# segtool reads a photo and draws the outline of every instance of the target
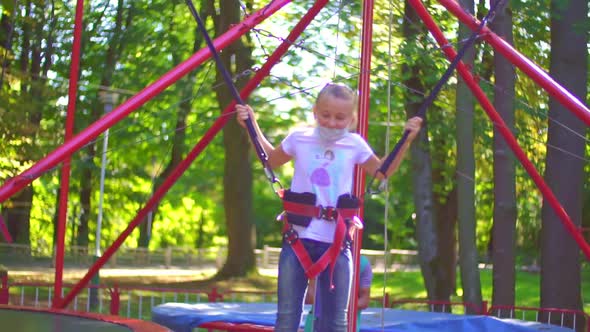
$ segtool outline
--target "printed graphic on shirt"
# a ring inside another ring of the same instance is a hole
[[[325,187],[330,186],[330,177],[328,172],[326,168],[334,159],[334,154],[332,150],[328,149],[324,151],[324,155],[321,158],[326,160],[320,167],[315,169],[312,173],[310,178],[310,182],[315,185],[321,187]],[[320,156],[318,154],[315,159],[320,158]]]
[[[318,195],[318,203],[333,206],[336,202],[338,193],[341,189],[340,179],[342,168],[341,151],[335,150],[330,147],[322,146],[321,145],[314,148],[315,151],[313,161],[310,165],[309,172],[309,180],[314,192]]]

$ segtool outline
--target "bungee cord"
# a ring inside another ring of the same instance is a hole
[[[387,267],[389,259],[389,249],[388,251],[389,243],[387,221],[389,218],[389,200],[390,194],[388,181],[383,181],[383,186],[382,190],[385,192],[384,217],[383,227],[384,245],[384,267],[383,280],[381,318],[381,328],[384,329],[385,321],[386,292],[387,279],[388,271]],[[393,24],[393,11],[391,2],[389,2],[389,18],[388,41],[388,69],[387,92],[387,124],[385,132],[385,151],[389,151],[390,141],[390,132],[391,114],[392,92],[391,94],[392,84],[392,60],[393,56],[392,47],[392,31],[391,27]]]
[[[221,73],[236,103],[245,105],[245,103],[241,97],[228,71],[223,64],[221,58],[216,50],[203,22],[198,13],[191,0],[185,0],[191,13],[197,22],[198,26],[215,61],[219,70]],[[272,185],[276,184],[281,185],[274,173],[268,162],[268,156],[258,139],[253,123],[252,119],[248,118],[245,122],[249,135],[264,169],[268,179]]]
[[[359,71],[359,66],[336,58],[337,57],[323,53],[312,48],[304,45],[306,39],[302,39],[296,42],[290,42],[282,37],[278,36],[267,30],[257,27],[250,29],[258,35],[276,39],[279,41],[289,43],[291,46],[322,58],[323,59],[332,61],[342,66],[346,66],[353,71]],[[421,96],[426,96],[426,92],[418,91],[406,86],[400,82],[393,82],[394,85],[400,86]],[[433,50],[441,50],[445,47],[439,47],[434,41],[430,40]],[[431,50],[423,51],[420,54],[425,56],[431,54]],[[465,40],[458,41],[458,45],[464,44],[468,39],[463,39]],[[380,70],[374,67],[370,72],[374,73]],[[400,62],[392,63],[392,65],[396,65]],[[412,22],[414,26],[418,23]]]
[[[584,136],[574,131],[570,128],[549,115],[547,111],[537,111],[539,112],[528,113],[538,116],[542,116],[547,119],[582,139],[586,142],[590,142],[590,140]],[[537,109],[529,104],[521,98],[514,98],[519,104],[523,105],[525,110],[533,111]],[[433,45],[433,49],[437,49],[441,50],[450,45],[448,44],[442,47],[441,47],[431,38],[427,38],[428,42]],[[402,84],[404,83],[400,83],[395,85],[397,85],[419,95],[426,95],[426,93],[414,90]],[[494,83],[487,80],[480,76],[478,76],[479,81],[484,82],[494,88]],[[402,14],[412,26],[420,26],[419,24],[403,14]],[[390,0],[389,3],[397,8],[399,12],[403,12],[398,3],[393,2]],[[457,46],[463,44],[469,40],[469,38],[465,38],[457,42]],[[532,135],[528,135],[526,131],[520,131],[519,135],[534,138]],[[496,87],[496,89],[506,95],[508,95],[505,89]],[[567,152],[571,155],[575,155],[576,158],[584,158],[571,152]],[[490,119],[491,123],[495,126],[499,126],[499,124]],[[482,33],[478,35],[481,37],[485,36],[489,33]],[[422,52],[425,56],[428,52]],[[458,111],[462,111],[459,108]]]
[[[270,174],[266,173],[269,175],[269,179],[271,179],[271,181],[275,179],[274,176],[274,174]],[[455,58],[454,60],[459,59],[460,59],[462,55],[461,51]],[[388,125],[390,122],[390,118],[389,120],[390,115],[388,112]],[[388,98],[390,98],[390,92],[388,89]],[[424,107],[425,111],[424,112],[427,110],[425,109],[429,107],[427,106]],[[213,53],[215,52],[214,47],[212,51]],[[387,147],[389,144],[389,142],[387,142],[386,145]],[[264,166],[267,166],[264,163],[264,161],[263,160],[263,164]],[[482,26],[484,22],[482,20]],[[430,101],[430,104],[432,104],[432,101]],[[389,126],[387,129],[388,132],[389,128]],[[391,63],[390,61],[390,65],[391,67]],[[388,101],[388,105],[390,104]],[[391,81],[390,84],[388,85],[391,85]],[[189,2],[191,1],[189,0],[188,0]],[[492,11],[491,8],[490,11]],[[452,62],[451,66],[453,64]],[[430,94],[433,95],[433,93]],[[431,98],[434,99],[434,98],[435,97]],[[265,171],[266,169],[266,167],[265,167]],[[467,42],[466,45],[467,47]],[[442,82],[442,77],[441,80]],[[238,97],[239,99],[239,94]],[[390,67],[389,69],[391,69]],[[485,18],[484,19],[485,21]],[[476,37],[477,39],[477,36]],[[335,57],[336,59],[336,56]],[[219,62],[218,63],[219,65]],[[234,87],[235,89],[235,86]],[[389,89],[389,86],[388,87]],[[438,94],[438,91],[437,92]],[[425,103],[426,105],[426,102]]]
[[[453,61],[445,74],[441,79],[438,84],[423,104],[421,109],[423,114],[426,110],[431,104],[436,96],[440,91],[442,89],[442,85],[446,83],[452,72],[459,62],[463,55],[465,50],[479,37],[479,33],[485,24],[493,18],[495,7],[493,7],[484,18],[481,22],[479,30],[472,34],[470,38],[465,41],[463,47],[457,55]],[[502,1],[495,4],[499,5]],[[297,46],[301,46],[300,42]],[[336,64],[336,55],[335,58],[334,56]],[[388,124],[390,121],[388,118]],[[444,45],[441,49],[445,47]],[[391,67],[391,62],[389,64]]]
[[[497,9],[502,7],[506,0],[500,0],[494,3],[493,3],[485,17],[481,21],[477,29],[472,33],[467,41],[463,45],[449,66],[428,96],[423,102],[415,115],[424,119],[427,109],[431,106],[438,94],[451,76],[468,49],[474,44],[485,25],[494,18]],[[383,162],[380,168],[378,169],[369,182],[366,193],[371,193],[371,187],[373,182],[380,172],[386,178],[386,172],[406,141],[410,133],[410,130],[405,130],[402,137],[397,143],[393,149]]]
[[[305,87],[298,87],[288,83],[289,81],[275,75],[271,76],[297,90],[297,92],[279,96],[268,101],[274,101],[301,93],[311,96],[313,95],[308,91],[316,89],[322,86],[316,85]],[[562,127],[587,142],[590,140],[576,132],[567,126],[548,116],[546,112],[539,111],[534,114],[544,117]],[[154,139],[171,133],[177,130],[171,130],[157,135],[153,135],[149,138],[138,140],[131,144],[128,144],[123,147],[113,148],[109,148],[109,151],[116,151]],[[391,82],[390,84],[398,86],[418,95],[425,96],[425,92],[412,89],[399,82]],[[174,109],[178,104],[198,98],[199,92],[195,96],[181,100],[173,105],[164,110],[157,111],[158,113],[167,112]],[[233,81],[246,76],[257,70],[256,67],[234,75]],[[128,90],[116,88],[102,87],[105,90],[120,93],[133,94],[133,92]],[[518,131],[514,133],[521,137],[527,137],[542,143],[542,141],[527,133],[527,131]],[[533,111],[537,109],[520,98],[516,100],[528,110]],[[581,160],[587,161],[589,159],[577,154],[559,148],[559,150]],[[111,131],[111,135],[124,131],[129,126],[135,125],[136,123]],[[203,122],[199,121],[179,129],[183,129],[193,127]],[[493,82],[480,78],[480,81],[492,86]],[[389,120],[382,125],[390,126],[391,121]],[[354,74],[348,77],[342,79],[344,80],[350,79],[355,76]],[[214,88],[223,83],[221,82],[211,86]],[[92,142],[100,142],[101,139],[97,139]],[[199,90],[205,85],[203,81]],[[93,143],[87,143],[85,147]],[[492,124],[499,125],[493,121]],[[151,111],[151,113],[156,113],[156,111]],[[463,111],[458,109],[459,112]],[[556,147],[548,146],[554,148]]]
[[[143,138],[137,139],[130,143],[109,147],[106,151],[107,155],[119,151],[123,151],[145,142],[149,142],[169,135],[178,131],[189,128],[194,128],[205,123],[209,123],[212,119],[216,119],[233,115],[236,112],[231,112],[223,114],[200,121],[196,121],[179,128],[172,128],[165,131],[161,131],[157,134],[151,134]],[[174,104],[163,110],[149,111],[145,114],[150,114],[158,115],[170,113],[176,109],[181,104],[188,101],[196,99],[202,94],[198,91],[201,91],[205,84],[206,76],[202,81],[197,92],[190,97],[180,100]],[[321,88],[321,84],[301,88],[290,85],[298,91],[267,100],[270,102],[278,100],[301,93],[311,96],[310,90]],[[127,129],[140,123],[134,119],[132,123],[110,131],[110,135],[113,140],[118,133],[124,133]],[[60,168],[60,164],[54,167],[46,170],[40,174],[31,175],[31,178],[35,178],[41,175],[52,172]],[[99,137],[84,145],[79,149],[81,150],[93,144],[98,144],[105,138]],[[72,167],[86,163],[86,160],[82,159],[72,160],[71,163]],[[246,76],[256,69],[250,69],[236,75],[234,77]],[[112,89],[109,91],[125,91],[131,94],[128,90]],[[218,83],[212,86],[213,88],[224,83]],[[345,80],[356,76],[352,74],[350,77],[344,78]]]
[[[292,43],[279,36],[274,35],[272,32],[259,28],[253,28],[258,34],[281,41],[289,43],[296,48],[297,48],[327,60],[331,60],[349,68],[354,71],[359,71],[359,66],[350,63],[336,58],[334,56],[328,55],[303,45],[303,41]],[[424,97],[428,94],[426,92],[420,91],[407,86],[401,82],[392,82],[393,85],[401,87],[408,91],[420,96]],[[433,49],[437,49],[441,50],[444,49],[440,47],[432,41]],[[422,51],[421,54],[425,56],[431,54],[430,50],[426,51]],[[371,70],[372,74],[379,71],[378,67]],[[395,62],[390,65],[397,65],[404,60],[400,60],[400,62]],[[377,77],[387,81],[387,78],[378,76]],[[464,40],[458,42],[459,44],[463,44],[466,42]],[[353,74],[348,78],[352,78],[354,75],[358,76],[358,74]],[[293,87],[297,89],[294,85]]]

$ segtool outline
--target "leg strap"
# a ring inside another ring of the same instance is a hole
[[[330,272],[331,288],[333,288],[332,279],[333,272],[337,257],[339,255],[346,236],[346,224],[342,216],[338,216],[336,226],[333,242],[326,252],[314,263],[310,257],[302,242],[300,240],[296,232],[288,222],[284,222],[283,233],[283,237],[291,246],[304,270],[307,277],[310,278],[314,278],[330,264]]]

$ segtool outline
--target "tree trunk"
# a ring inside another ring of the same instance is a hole
[[[582,202],[582,192],[584,181],[584,163],[586,126],[575,115],[553,99],[550,99],[546,166],[544,178],[576,226],[581,226]],[[572,239],[549,204],[544,199],[542,212],[541,255],[541,307],[549,307],[582,310],[580,262],[580,251],[576,243]],[[584,23],[588,15],[587,0],[572,0],[567,2],[559,1],[551,1],[551,51],[550,74],[565,88],[577,96],[585,97],[587,93],[587,58],[588,28]],[[566,326],[573,326],[569,316],[565,321]],[[580,328],[583,324],[578,320],[575,325]]]
[[[163,172],[156,177],[154,185],[154,192],[180,163],[186,153],[185,142],[187,125],[186,120],[192,109],[192,100],[191,96],[194,94],[195,80],[198,70],[193,70],[178,84],[182,86],[180,100],[182,100],[179,106],[174,133],[173,143],[170,154],[170,159]],[[145,220],[139,225],[140,235],[138,243],[140,247],[148,247],[151,236],[148,236],[151,234],[158,210],[158,206],[155,206],[152,215],[152,221],[149,225]],[[195,39],[192,51],[194,53],[200,49],[203,41],[198,30],[195,30]],[[200,16],[204,21],[209,16],[210,8],[204,3],[201,10]],[[172,55],[175,65],[181,62],[181,53],[174,50]],[[174,31],[173,25],[169,30]],[[175,22],[171,18],[170,22]]]
[[[474,98],[469,89],[463,80],[458,80],[456,98],[457,118],[456,116],[457,138],[457,179],[458,201],[458,217],[459,259],[463,292],[463,301],[480,308],[482,300],[480,278],[478,266],[478,254],[476,242],[475,197],[475,187],[474,183],[475,175],[474,142],[473,126]],[[472,46],[465,54],[462,60],[466,65],[473,65],[475,52]],[[458,40],[464,40],[470,36],[472,31],[460,23]],[[474,0],[460,0],[461,6],[473,14],[474,8]],[[470,313],[475,313],[472,307],[468,306],[466,310]]]
[[[186,120],[191,110],[190,96],[193,92],[195,71],[182,81],[184,87],[181,99],[183,101],[179,106],[179,110],[177,116],[174,134],[169,161],[164,170],[158,175],[153,184],[153,191],[155,191],[181,162],[184,154],[185,154]],[[152,223],[147,223],[147,218],[138,226],[139,230],[139,238],[138,247],[148,248],[154,223],[158,212],[158,204],[152,209]]]
[[[89,245],[89,222],[93,213],[92,207],[93,179],[98,168],[95,163],[95,159],[97,151],[96,140],[89,143],[85,149],[86,154],[85,158],[87,165],[82,170],[80,174],[80,187],[79,196],[81,208],[77,235],[76,240],[77,245],[85,247]],[[115,24],[112,32],[109,37],[108,47],[106,51],[103,65],[101,69],[101,75],[100,86],[107,88],[113,85],[113,78],[118,60],[121,56],[125,37],[124,34],[124,22],[129,22],[131,19],[124,20],[125,11],[132,15],[133,10],[125,8],[123,0],[119,0],[117,4]],[[105,108],[105,104],[97,95],[95,100],[100,102],[93,102],[90,121],[95,122],[103,116]],[[83,46],[89,41],[86,39]],[[99,153],[102,153],[102,145]]]
[[[457,245],[456,235],[457,213],[457,190],[455,188],[443,198],[435,193],[435,208],[437,220],[437,246],[438,256],[432,265],[435,276],[434,293],[429,299],[439,301],[451,301],[451,296],[456,293],[456,257],[457,253],[456,249]],[[435,311],[448,312],[452,312],[452,306],[446,305],[434,306]],[[435,179],[437,176],[435,171]],[[438,182],[434,180],[434,183]]]
[[[16,13],[15,8],[12,9],[10,15],[8,13],[8,8],[4,8],[6,9],[1,13],[0,18],[0,50],[2,53],[0,80],[0,87],[3,86],[6,74],[6,71],[9,66],[11,57],[13,40],[14,25]]]
[[[18,244],[30,245],[30,215],[32,200],[34,194],[31,186],[27,186],[21,191],[11,197],[4,205],[2,212],[7,227],[13,241]]]
[[[582,229],[584,233],[585,238],[587,242],[590,242],[590,183],[586,182],[584,190],[583,208],[582,217]],[[583,178],[590,178],[590,173],[586,172]]]
[[[437,279],[436,278],[437,264],[436,260],[438,255],[436,220],[432,187],[432,163],[429,148],[428,128],[426,116],[425,116],[422,128],[412,145],[410,151],[413,172],[414,202],[416,209],[416,234],[418,245],[419,259],[421,270],[429,299],[435,299]],[[424,32],[419,29],[420,25],[414,24],[420,20],[412,7],[406,0],[403,27],[404,39],[409,42],[415,40]],[[419,68],[413,64],[404,64],[402,68],[403,76],[408,78],[404,80],[404,85],[408,87],[408,91],[424,91],[425,87],[420,80]],[[406,95],[406,116],[413,116],[417,111],[421,102],[415,95]]]
[[[80,173],[80,188],[79,190],[80,214],[77,225],[76,239],[75,244],[79,246],[87,246],[89,242],[89,222],[91,214],[92,203],[93,175],[97,167],[96,166],[94,160],[96,153],[96,145],[94,140],[89,145],[80,152],[84,155],[85,164]]]
[[[430,152],[434,165],[441,165],[438,167],[433,167],[432,174],[432,186],[440,188],[437,190],[433,190],[434,204],[434,210],[436,218],[437,257],[432,265],[435,276],[435,284],[434,293],[430,299],[440,301],[450,301],[452,295],[456,293],[457,240],[456,235],[456,230],[458,215],[457,188],[455,179],[448,179],[449,174],[454,174],[448,169],[456,167],[447,161],[448,155],[448,150],[444,148],[440,149],[434,149]],[[430,146],[443,147],[449,147],[454,145],[454,141],[450,142],[450,137],[445,135],[439,135],[429,138]],[[431,119],[437,123],[442,123],[444,119],[438,110],[434,110],[432,114]],[[435,306],[435,310],[442,311],[451,312],[452,307],[447,305],[443,305],[438,307]],[[441,188],[442,186],[436,184],[444,184],[447,183],[452,183],[450,190]]]
[[[249,151],[249,142],[245,131],[232,118],[225,126],[223,132],[223,142],[225,150],[224,175],[224,206],[228,239],[228,253],[225,265],[221,268],[216,277],[222,279],[237,276],[244,276],[256,270],[256,264],[254,252],[255,240],[255,229],[253,221],[252,204],[252,170]],[[226,69],[232,74],[241,73],[252,66],[251,51],[240,39],[221,53],[221,58]],[[240,8],[238,3],[232,0],[221,0],[219,12],[224,14],[217,17],[217,35],[223,33],[232,25],[240,21]],[[223,85],[216,89],[217,98],[220,108],[224,109],[233,98],[227,87]],[[218,69],[217,74],[217,80],[221,82],[223,78]],[[242,84],[237,83],[238,89]]]
[[[513,154],[498,130],[494,126],[494,203],[493,222],[491,240],[491,257],[493,264],[493,286],[492,301],[493,305],[515,305],[515,233],[517,213],[516,206],[515,168]],[[497,52],[494,55],[494,74],[495,78],[494,95],[494,106],[510,130],[514,130],[515,73],[513,65]],[[512,44],[513,40],[512,27],[512,14],[509,6],[505,6],[497,12],[491,27],[495,32],[507,42]]]
[[[204,230],[205,218],[203,210],[202,209],[198,219],[198,226],[196,238],[195,243],[195,248],[199,249],[203,247],[204,234]]]
[[[31,14],[31,0],[25,2],[23,5],[24,8],[19,10],[24,10],[24,22],[22,23],[21,40],[21,44],[19,60],[19,68],[22,75],[27,75],[29,72],[28,68],[29,60],[30,45],[31,33],[31,21],[35,20],[30,18]],[[28,89],[29,81],[30,80],[26,79],[21,81],[21,91],[25,91]]]
[[[24,5],[25,16],[21,36],[21,44],[18,63],[22,73],[28,75],[21,82],[21,86],[19,98],[25,104],[29,106],[24,118],[23,130],[22,135],[30,138],[31,142],[24,147],[26,153],[19,157],[29,158],[34,157],[34,153],[37,149],[37,136],[46,103],[46,79],[42,72],[49,68],[44,62],[51,58],[52,54],[46,54],[52,51],[52,46],[46,45],[53,40],[45,38],[43,30],[47,22],[45,15],[46,8],[37,5],[33,11],[30,1]],[[4,204],[10,229],[15,233],[11,234],[17,243],[30,245],[30,212],[32,205],[34,193],[32,186],[28,186],[19,193],[13,196],[10,204]],[[24,164],[31,160],[20,160]],[[20,7],[17,12],[21,11]]]

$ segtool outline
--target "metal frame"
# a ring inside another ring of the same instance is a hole
[[[28,169],[0,186],[0,203],[5,201],[47,171],[63,164],[61,198],[59,210],[58,242],[55,281],[55,294],[61,294],[65,229],[65,217],[67,209],[67,192],[69,184],[69,160],[73,153],[114,125],[211,57],[210,51],[206,48],[202,49],[75,136],[70,138],[76,99],[76,80],[79,69],[80,43],[83,0],[78,0],[76,11],[66,132],[64,143]],[[220,117],[146,203],[129,225],[63,299],[56,296],[53,308],[64,308],[110,258],[189,166],[227,122],[229,117]],[[570,234],[578,244],[590,261],[590,247],[547,185],[523,152],[510,131],[503,125],[503,121],[478,85],[467,67],[462,62],[458,68],[458,72],[468,85],[490,118],[498,125],[498,129],[559,217]],[[590,125],[590,109],[555,81],[544,71],[487,28],[484,29],[481,37],[550,94],[588,125]],[[359,84],[359,133],[366,138],[368,125],[370,71],[372,48],[373,0],[365,0],[363,6],[363,22],[360,79]],[[253,91],[316,15],[326,4],[328,0],[318,0],[242,91],[241,95],[246,99]],[[245,19],[214,40],[215,48],[219,50],[226,47],[287,4],[290,0],[275,0]],[[440,45],[449,45],[420,0],[409,0]],[[437,0],[462,22],[475,31],[479,23],[473,16],[467,13],[453,0]],[[356,169],[354,193],[360,195],[364,189],[365,177],[361,169]],[[357,266],[362,232],[358,233],[355,249],[355,266]],[[456,54],[451,47],[442,47],[446,55],[451,61]],[[349,332],[356,326],[356,315],[350,315]],[[355,287],[351,311],[356,312],[356,291]],[[233,109],[233,103],[224,110],[224,115]],[[355,284],[359,277],[355,273]]]

